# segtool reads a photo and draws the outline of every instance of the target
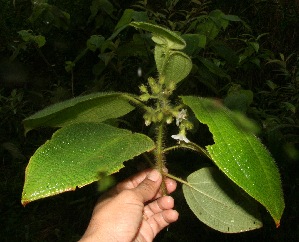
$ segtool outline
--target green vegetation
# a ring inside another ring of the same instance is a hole
[[[160,170],[166,160],[171,176],[184,184],[175,195],[177,208],[181,214],[180,221],[158,236],[157,241],[211,241],[217,239],[223,241],[258,240],[269,241],[277,240],[294,241],[298,239],[298,199],[296,195],[298,184],[297,176],[299,155],[298,115],[299,91],[298,17],[299,7],[296,1],[264,1],[189,1],[121,1],[115,0],[71,1],[16,1],[0,0],[1,9],[0,22],[0,75],[1,127],[0,152],[2,157],[0,187],[1,224],[0,237],[7,241],[76,241],[85,229],[94,203],[99,194],[94,183],[75,191],[32,202],[24,208],[20,202],[24,181],[23,204],[94,182],[104,175],[113,175],[115,180],[120,180],[154,162]],[[79,139],[86,139],[85,145],[96,153],[85,151],[79,162],[88,162],[95,170],[82,170],[76,179],[70,178],[64,187],[53,185],[53,190],[44,188],[45,194],[40,194],[38,189],[54,175],[50,171],[57,168],[57,174],[71,168],[66,164],[80,165],[76,160],[81,143],[64,146],[64,142]],[[211,223],[211,211],[221,209],[210,200],[198,204],[193,200],[206,201],[200,194],[219,191],[219,198],[234,210],[227,219],[229,231],[220,223]],[[112,150],[117,151],[119,159],[104,158],[100,166],[95,165],[100,153],[108,154]],[[231,197],[232,191],[241,196],[243,211],[238,210]],[[208,227],[224,232],[238,232],[259,228],[262,220],[265,227],[251,232],[229,235],[214,231]],[[284,207],[278,170],[280,171],[286,207],[281,219]],[[197,186],[197,181],[211,181],[209,188]],[[275,166],[270,155],[258,139],[252,133],[256,134],[272,154],[276,162]],[[37,176],[41,183],[32,185],[30,176]],[[152,151],[155,158],[147,154],[128,160],[146,151]],[[101,144],[108,140],[114,141],[103,150]],[[49,150],[52,164],[42,155]],[[207,214],[198,213],[199,206],[203,206]],[[51,149],[61,149],[58,156]],[[209,167],[214,164],[223,172]],[[280,228],[276,229],[270,216]],[[106,134],[98,140],[97,135]],[[127,145],[136,140],[136,145]],[[249,121],[244,114],[256,122]],[[182,140],[177,145],[175,139]],[[26,181],[24,174],[27,165]],[[84,123],[88,120],[96,123]],[[63,157],[64,162],[58,162]]]

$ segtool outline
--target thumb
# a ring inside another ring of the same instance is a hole
[[[137,194],[142,198],[142,202],[144,203],[154,198],[158,192],[160,188],[160,186],[162,182],[162,177],[159,171],[155,169],[153,169],[141,183],[135,188],[134,189],[136,193]]]

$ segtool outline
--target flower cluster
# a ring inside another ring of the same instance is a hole
[[[139,99],[144,102],[148,102],[150,100],[155,100],[155,107],[149,107],[144,115],[145,125],[148,126],[152,123],[166,122],[167,124],[171,124],[175,118],[176,124],[179,128],[179,134],[170,136],[174,139],[188,143],[190,142],[186,136],[186,130],[189,130],[193,128],[193,126],[191,122],[187,120],[187,109],[182,109],[183,105],[179,105],[175,106],[170,103],[169,97],[175,89],[175,82],[169,81],[166,83],[162,75],[158,80],[151,78],[153,77],[148,78],[148,85],[143,84],[139,87],[141,92]]]
[[[148,108],[147,112],[144,115],[145,123],[146,127],[152,123],[161,122],[165,122],[168,124],[172,123],[173,119],[173,113],[175,109],[171,104],[168,99],[170,95],[171,95],[175,88],[175,82],[169,82],[165,83],[165,78],[161,77],[157,80],[151,77],[148,80],[148,86],[143,84],[139,87],[142,94],[138,97],[141,101],[146,102],[150,100],[156,100],[155,108]]]

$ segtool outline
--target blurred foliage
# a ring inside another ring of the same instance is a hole
[[[25,139],[21,122],[25,117],[46,106],[79,94],[100,91],[127,91],[139,93],[138,85],[150,75],[155,75],[154,62],[149,35],[127,27],[129,22],[135,20],[151,21],[181,33],[186,41],[188,46],[185,51],[192,56],[193,68],[188,81],[180,83],[179,93],[216,97],[233,109],[237,109],[255,120],[261,130],[260,137],[268,147],[274,156],[281,171],[286,200],[286,210],[279,229],[275,230],[263,229],[256,232],[239,235],[223,235],[208,229],[203,225],[197,226],[190,225],[193,220],[192,214],[179,202],[182,196],[176,193],[177,209],[185,212],[181,214],[181,221],[159,235],[158,241],[212,241],[216,239],[223,241],[297,241],[299,237],[298,217],[299,203],[297,196],[299,184],[298,178],[299,142],[299,45],[299,3],[295,0],[230,0],[192,1],[174,0],[161,1],[155,0],[83,0],[64,1],[48,0],[0,0],[0,111],[1,123],[0,150],[1,158],[0,201],[1,221],[0,236],[2,241],[77,241],[87,225],[96,196],[96,188],[92,186],[47,200],[31,204],[25,208],[21,207],[20,200],[26,164],[33,151],[49,137],[51,132],[34,131]],[[135,172],[129,166],[123,173]],[[136,122],[131,126],[139,128],[140,124]],[[172,159],[183,159],[178,156]]]

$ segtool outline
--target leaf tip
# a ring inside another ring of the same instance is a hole
[[[23,205],[24,208],[30,201],[29,200],[22,198],[21,200],[21,204]]]
[[[278,228],[280,227],[280,220],[276,221],[275,220],[276,228]]]

